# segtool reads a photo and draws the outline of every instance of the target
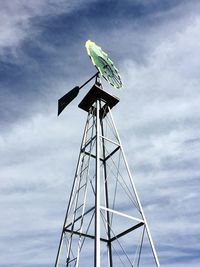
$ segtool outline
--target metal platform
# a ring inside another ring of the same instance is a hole
[[[121,100],[115,96],[113,96],[101,89],[101,87],[96,84],[94,84],[94,85],[82,100],[78,106],[80,108],[87,112],[89,112],[89,111],[91,107],[95,102],[96,100],[100,100],[104,102],[105,104],[101,107],[100,112],[100,117],[105,117],[109,110],[105,107],[109,107],[111,109]]]

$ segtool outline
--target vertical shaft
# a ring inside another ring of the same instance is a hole
[[[107,168],[105,158],[106,157],[105,152],[105,142],[104,138],[102,138],[102,147],[103,157],[104,177],[105,196],[105,202],[107,210],[109,207],[108,187],[107,176]],[[108,242],[108,257],[109,267],[113,267],[112,256],[112,249],[111,242]],[[111,240],[110,222],[110,217],[108,209],[106,212],[107,226],[107,230],[108,240]],[[102,137],[105,137],[104,136],[104,130],[103,119],[101,119],[101,127]]]
[[[96,191],[95,200],[95,240],[94,267],[100,267],[100,131],[100,120],[99,116],[100,106],[100,101],[98,98],[96,101],[96,170],[95,193]]]

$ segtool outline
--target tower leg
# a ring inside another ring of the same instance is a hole
[[[95,199],[95,252],[94,259],[95,263],[94,266],[96,267],[100,267],[100,113],[100,100],[97,99],[96,102],[96,173],[95,190],[96,194]]]
[[[102,146],[103,160],[104,178],[105,200],[106,208],[109,209],[109,197],[108,184],[107,179],[108,179],[107,175],[107,171],[106,160],[105,142],[104,138],[102,138]],[[109,267],[113,267],[112,254],[112,243],[110,242],[109,241],[107,245],[108,247],[108,259]],[[107,232],[108,240],[111,240],[110,217],[110,215],[108,211],[106,211],[107,227]],[[104,136],[104,124],[102,119],[101,121],[101,130],[102,136]]]
[[[118,131],[117,130],[112,114],[111,110],[109,110],[112,121],[113,126],[117,135],[117,137],[119,144],[120,144],[122,153],[125,163],[132,185],[139,208],[141,212],[142,217],[144,221],[146,229],[150,244],[151,244],[151,248],[154,256],[155,262],[157,267],[160,267],[160,264],[158,258],[153,241],[151,235],[147,222],[146,218],[145,217],[143,209],[135,186],[133,182],[132,176],[127,162],[126,158],[121,142]]]
[[[62,248],[64,238],[66,222],[67,222],[67,218],[69,213],[70,208],[72,204],[72,199],[74,192],[80,167],[81,161],[84,155],[81,152],[82,147],[84,147],[84,145],[86,142],[87,135],[87,131],[89,123],[90,118],[90,114],[89,112],[85,127],[81,144],[81,147],[78,159],[78,161],[75,173],[75,177],[73,181],[72,189],[71,191],[69,200],[66,215],[64,221],[64,222],[60,239],[59,244],[59,245],[56,257],[55,266],[56,267],[60,266],[59,265],[59,261]],[[68,253],[69,255],[69,252]],[[68,259],[67,260],[68,262]]]

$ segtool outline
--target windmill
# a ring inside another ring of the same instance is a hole
[[[69,103],[75,99],[82,88],[93,79],[95,79],[95,83],[79,104],[79,108],[87,112],[87,117],[79,154],[78,161],[71,191],[56,258],[55,267],[84,267],[88,266],[101,267],[117,267],[160,266],[149,228],[138,196],[122,145],[111,111],[114,106],[119,103],[119,98],[109,94],[103,88],[100,77],[102,76],[114,87],[118,89],[122,87],[122,82],[118,70],[105,52],[93,42],[89,40],[86,43],[87,52],[98,72],[82,85],[74,87],[71,91],[58,100],[58,116],[62,112]]]

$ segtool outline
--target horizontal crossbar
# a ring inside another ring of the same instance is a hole
[[[71,225],[79,220],[90,212],[95,209],[95,206],[93,207],[88,210],[82,215],[81,215],[77,218],[73,221],[75,222],[68,224],[70,225],[65,226],[64,230],[65,229],[66,229],[71,226]]]
[[[124,213],[119,212],[115,210],[101,206],[99,207],[104,210],[118,215],[121,216],[128,218],[132,220],[136,220],[136,221],[144,223],[145,222],[141,219],[128,215]]]
[[[119,150],[120,146],[119,146],[111,152],[105,159],[106,162],[113,154]]]
[[[83,153],[87,155],[96,159],[96,156],[88,152],[82,150],[82,154]],[[98,158],[102,161],[105,161],[101,158]]]
[[[84,151],[87,146],[96,138],[96,135],[92,137],[85,145],[81,150],[82,151]]]
[[[65,232],[71,233],[76,235],[83,236],[88,238],[95,239],[95,236],[93,235],[88,235],[90,234],[81,233],[76,231],[68,230],[70,229],[65,229]],[[102,241],[108,243],[109,241],[109,240],[102,238],[99,239]]]
[[[118,146],[120,146],[120,144],[104,136],[100,135],[100,138],[102,138]]]
[[[111,239],[110,238],[110,242],[111,242],[123,236],[136,229],[144,225],[144,223],[142,222],[140,223],[139,223],[128,229],[115,236]]]

